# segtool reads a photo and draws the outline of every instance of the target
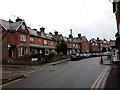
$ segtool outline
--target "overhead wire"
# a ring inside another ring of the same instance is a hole
[[[82,5],[76,18],[75,19],[74,23],[73,21],[73,27],[75,23],[80,16],[83,10],[83,8],[85,5],[87,0],[84,0],[83,4]]]
[[[80,19],[81,23],[88,14],[89,12],[90,14],[90,12],[96,4],[98,0],[95,0],[95,1],[91,6],[86,12],[83,16],[81,20]]]

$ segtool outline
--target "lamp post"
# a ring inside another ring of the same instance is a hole
[[[72,29],[70,29],[71,41],[72,51],[71,49],[72,52],[71,53],[73,54],[73,40],[72,33]]]

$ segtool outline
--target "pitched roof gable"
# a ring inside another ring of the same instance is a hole
[[[0,23],[5,29],[6,31],[10,30],[8,31],[17,31],[24,22],[25,25],[27,29],[28,29],[26,24],[25,23],[25,21],[12,22],[7,21],[0,19],[1,22]]]
[[[86,37],[84,36],[80,37],[82,38],[82,41],[87,40],[88,41]]]

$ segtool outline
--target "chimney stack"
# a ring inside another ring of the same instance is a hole
[[[97,41],[99,41],[99,38],[97,36]]]
[[[69,34],[69,38],[73,38],[71,34]]]
[[[49,32],[50,35],[53,35],[51,34],[53,33]]]
[[[79,32],[78,37],[81,38],[81,34]]]
[[[58,35],[58,31],[55,31],[55,35]]]
[[[9,21],[10,23],[14,23],[13,22],[10,18]]]
[[[43,26],[42,28],[41,26],[40,31],[44,33],[45,28]]]
[[[21,18],[17,17],[16,22],[21,21],[23,21]]]

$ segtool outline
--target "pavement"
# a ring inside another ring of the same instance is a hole
[[[112,64],[110,74],[108,76],[105,87],[105,90],[108,89],[120,89],[120,61],[116,62],[115,62]]]
[[[32,66],[28,65],[30,66],[24,65],[13,65],[15,66],[11,65],[2,65],[2,79],[8,79],[10,81],[21,78],[24,78],[31,73],[35,72],[35,71],[40,69],[44,67],[44,68],[52,65],[56,65],[70,60],[71,59],[64,59],[66,60],[62,60],[55,62],[49,63],[41,65]],[[105,59],[103,63],[103,65],[107,65],[111,67],[108,71],[107,69],[108,73],[106,73],[106,77],[104,78],[107,80],[104,80],[104,85],[102,85],[102,88],[106,89],[104,90],[114,88],[120,88],[120,84],[119,86],[120,82],[120,62],[116,62],[111,64],[110,61],[111,60]],[[103,82],[102,80],[101,82]]]

